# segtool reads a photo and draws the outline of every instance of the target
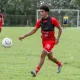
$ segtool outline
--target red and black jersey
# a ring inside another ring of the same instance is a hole
[[[36,28],[40,28],[41,26],[42,39],[45,40],[53,40],[51,39],[55,40],[54,31],[55,33],[54,29],[55,27],[59,27],[61,25],[59,23],[55,18],[51,17],[46,17],[48,18],[44,19],[43,18],[38,20],[36,24]]]
[[[41,31],[54,31],[54,27],[56,27],[52,24],[51,17],[48,17],[45,19],[42,18],[41,23],[40,21]]]

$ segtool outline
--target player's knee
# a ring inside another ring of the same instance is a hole
[[[48,58],[49,60],[53,60],[52,59],[49,55]]]
[[[43,51],[41,55],[41,59],[45,59],[46,55],[47,55],[45,51]]]

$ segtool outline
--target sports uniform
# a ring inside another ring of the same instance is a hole
[[[40,28],[41,26],[41,32],[42,34],[41,39],[42,37],[42,42],[44,50],[48,53],[50,53],[55,44],[56,40],[55,36],[55,32],[54,28],[57,27],[61,26],[60,25],[59,23],[55,18],[51,17],[46,17],[48,18],[44,19],[43,18],[38,20],[36,24],[36,28]]]
[[[63,24],[68,24],[68,16],[64,16],[63,19]]]
[[[0,12],[0,32],[2,29],[3,21],[3,17],[4,18],[2,14]]]
[[[40,7],[40,14],[42,18],[38,20],[36,24],[34,29],[30,32],[21,37],[19,37],[19,40],[25,39],[24,38],[29,36],[35,33],[38,29],[38,28],[42,28],[41,29],[42,36],[41,34],[43,49],[45,50],[42,50],[42,55],[41,53],[40,61],[35,70],[32,70],[31,73],[33,76],[34,77],[35,77],[41,68],[44,63],[44,61],[47,54],[48,58],[48,59],[57,64],[58,67],[57,72],[58,73],[60,73],[62,65],[61,62],[54,57],[53,58],[52,51],[51,53],[53,46],[54,48],[55,42],[57,44],[59,41],[60,36],[62,32],[62,31],[61,27],[59,23],[55,18],[48,16],[49,8],[45,5],[44,5]],[[56,41],[55,34],[55,27],[57,27],[59,31],[58,32],[57,40]]]

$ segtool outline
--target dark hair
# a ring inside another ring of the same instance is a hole
[[[43,5],[39,7],[41,8],[39,9],[42,9],[46,11],[47,12],[49,12],[49,7],[45,5]]]

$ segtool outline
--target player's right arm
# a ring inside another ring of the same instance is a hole
[[[38,29],[35,27],[33,30],[23,36],[19,37],[19,40],[25,39],[24,38],[29,36],[35,33]]]
[[[38,29],[39,29],[40,25],[40,20],[38,20],[34,29],[28,33],[23,36],[19,37],[19,40],[21,40],[25,38],[34,34],[34,32],[35,34]]]

